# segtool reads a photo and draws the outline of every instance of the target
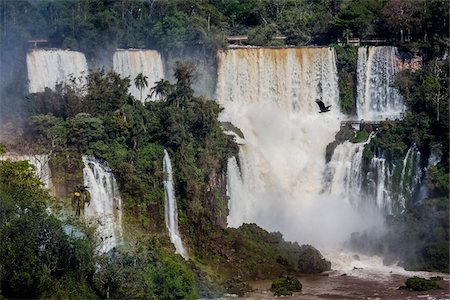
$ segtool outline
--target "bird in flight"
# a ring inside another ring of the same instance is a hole
[[[330,109],[331,105],[327,106],[325,106],[324,102],[320,100],[316,100],[316,102],[318,105],[320,109],[320,112],[318,113],[322,113],[330,111]]]

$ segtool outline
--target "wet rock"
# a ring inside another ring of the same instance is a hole
[[[331,262],[325,260],[319,251],[313,247],[309,245],[302,245],[300,248],[300,252],[298,264],[298,268],[300,272],[305,273],[319,273],[331,270]]]

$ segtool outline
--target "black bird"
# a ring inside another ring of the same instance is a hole
[[[318,105],[320,109],[320,112],[318,113],[322,113],[330,111],[330,109],[331,105],[327,106],[325,106],[324,102],[320,100],[316,100],[316,102]]]

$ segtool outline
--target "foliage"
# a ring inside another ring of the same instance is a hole
[[[357,60],[357,47],[349,46],[343,46],[335,45],[334,48],[336,52],[336,57],[339,81],[340,105],[342,111],[347,114],[351,115],[356,113],[356,88],[357,76],[356,72]]]
[[[405,285],[406,286],[401,286],[400,289],[407,289],[417,291],[426,291],[440,289],[440,288],[436,279],[437,278],[433,278],[427,279],[421,277],[415,276],[412,277],[407,279]]]
[[[88,298],[97,298],[86,281],[93,272],[94,261],[93,254],[94,245],[88,235],[75,236],[65,232],[63,223],[45,210],[50,198],[47,192],[43,190],[41,182],[35,177],[33,169],[27,162],[0,161],[0,198],[1,216],[0,237],[2,241],[0,245],[1,267],[1,289],[4,296],[16,298],[61,297],[67,297],[79,299]]]
[[[93,281],[97,291],[101,298],[112,298],[116,299],[133,298],[158,299],[196,299],[196,295],[193,289],[194,275],[187,268],[178,256],[162,249],[160,244],[157,248],[152,248],[151,243],[140,247],[137,252],[111,252],[109,257],[103,257],[98,266],[99,271],[94,274]]]
[[[351,142],[356,143],[361,143],[367,141],[369,137],[369,133],[365,130],[360,130],[362,131],[357,131],[356,134],[351,141]]]
[[[225,287],[231,288],[230,292],[235,290],[235,287],[239,286],[239,281],[270,279],[284,274],[307,273],[319,273],[329,269],[330,263],[324,260],[319,252],[311,246],[307,245],[300,246],[296,243],[286,242],[278,231],[270,233],[262,229],[255,224],[244,224],[236,229],[232,228],[222,229],[211,229],[210,235],[202,237],[202,248],[196,248],[194,254],[199,264],[211,266],[213,272],[221,273],[222,277],[229,280],[225,283]],[[311,263],[307,262],[309,259]]]
[[[274,296],[292,296],[294,291],[295,292],[300,292],[302,289],[302,285],[298,279],[296,277],[292,276],[285,275],[276,279],[272,282],[271,289],[271,290],[274,294]]]

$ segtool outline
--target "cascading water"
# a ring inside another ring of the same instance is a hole
[[[166,226],[169,232],[170,238],[176,249],[176,253],[180,254],[183,258],[188,259],[187,251],[185,249],[182,243],[178,228],[178,222],[177,207],[174,188],[173,183],[172,168],[170,158],[168,152],[164,149],[163,170],[167,174],[164,180],[165,198],[165,216]]]
[[[88,71],[87,63],[84,54],[80,52],[65,50],[32,50],[27,55],[27,65],[29,85],[29,93],[43,92],[47,86],[47,88],[54,89],[56,84],[66,82],[73,76],[75,78],[79,78],[87,75]],[[80,85],[84,82],[83,78],[77,81]]]
[[[245,222],[254,222],[267,229],[281,231],[288,239],[320,245],[328,245],[340,242],[349,237],[350,233],[365,226],[370,226],[369,217],[362,218],[351,204],[340,196],[321,192],[324,188],[323,174],[326,166],[325,151],[327,144],[333,141],[336,133],[340,127],[337,74],[334,51],[329,48],[296,48],[280,49],[246,48],[218,52],[218,69],[217,98],[224,110],[221,117],[223,121],[229,121],[241,129],[245,138],[245,144],[240,146],[239,160],[232,158],[228,163],[228,191],[230,198],[230,214],[228,218],[229,226],[236,227]],[[319,114],[316,99],[322,99],[326,105],[332,105],[330,112]]]
[[[357,110],[358,118],[371,121],[400,118],[405,109],[402,97],[394,86],[394,82],[397,71],[397,52],[396,47],[386,46],[380,47],[362,47],[358,48],[357,77],[358,82],[357,87]]]
[[[99,239],[100,243],[96,250],[100,253],[106,253],[121,243],[122,239],[122,202],[119,193],[117,184],[110,168],[96,160],[95,158],[88,156],[83,156],[84,170],[83,168],[84,184],[88,190],[91,196],[91,200],[89,204],[85,204],[84,215],[87,220],[96,227],[96,232]]]
[[[148,50],[130,49],[126,50],[120,49],[114,53],[113,60],[113,70],[125,77],[130,76],[131,83],[130,92],[137,99],[141,99],[141,91],[134,85],[134,80],[139,73],[141,73],[145,76],[147,76],[148,86],[142,89],[142,101],[145,101],[151,93],[151,89],[154,85],[155,82],[165,77],[164,74],[163,64],[161,56],[159,52],[155,50]],[[148,98],[151,100],[156,100],[155,96]]]
[[[325,176],[325,179],[328,184],[326,190],[329,193],[341,197],[350,201],[353,205],[358,206],[362,204],[361,202],[363,193],[362,184],[365,175],[362,167],[364,146],[368,144],[375,134],[374,132],[369,135],[369,137],[367,141],[360,143],[354,143],[347,141],[337,146],[330,161],[327,165]]]

